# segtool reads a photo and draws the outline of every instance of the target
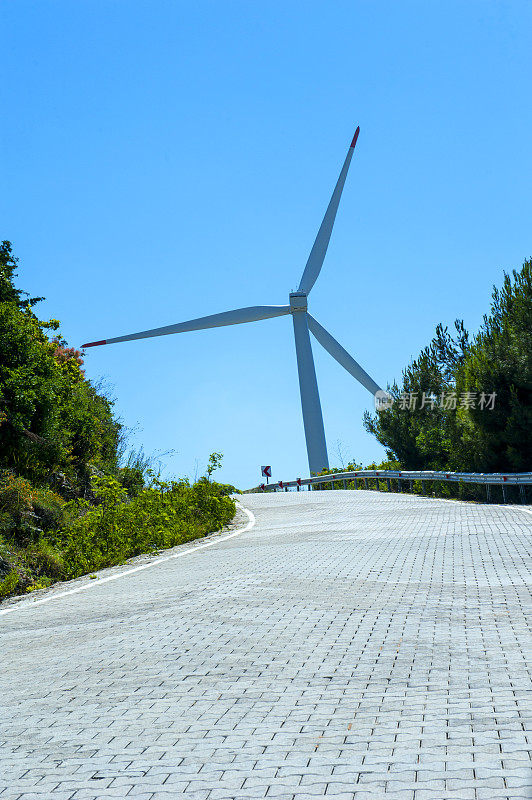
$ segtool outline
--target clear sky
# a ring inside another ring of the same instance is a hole
[[[462,317],[473,332],[488,309],[492,285],[531,254],[532,4],[529,0],[455,0],[312,2],[79,0],[2,0],[1,149],[3,182],[0,237],[12,240],[20,261],[22,287],[47,298],[39,314],[61,319],[63,336],[74,345],[253,304],[283,304],[298,282],[357,123],[361,131],[324,267],[310,298],[310,310],[382,386],[393,380],[432,336],[436,323]],[[169,474],[194,476],[213,449],[225,453],[222,478],[244,488],[258,482],[260,463],[272,464],[274,477],[288,479],[307,472],[291,320],[285,317],[257,323],[120,344],[86,351],[87,375],[112,385],[119,415],[148,452],[175,450],[166,460]],[[314,350],[331,462],[335,465],[338,440],[347,456],[367,463],[384,455],[382,448],[362,429],[362,414],[373,398],[315,343]]]

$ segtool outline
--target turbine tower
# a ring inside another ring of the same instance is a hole
[[[360,130],[357,127],[330,201],[307,262],[297,291],[289,294],[289,305],[273,306],[255,306],[229,311],[154,329],[84,344],[84,348],[133,340],[257,321],[292,314],[303,419],[310,473],[316,474],[329,467],[321,407],[309,332],[310,331],[320,344],[358,381],[373,395],[381,389],[378,385],[334,338],[308,313],[307,298],[319,275],[324,261],[343,189]]]

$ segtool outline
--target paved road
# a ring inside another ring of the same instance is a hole
[[[91,582],[89,589],[35,606],[31,597],[0,618],[2,679],[0,800],[129,798],[211,800],[258,798],[356,800],[382,798],[413,800],[528,798],[530,737],[526,735],[526,693],[529,687],[525,658],[530,649],[525,626],[527,536],[530,541],[532,516],[521,510],[374,493],[336,491],[244,497],[257,519],[254,529],[213,546],[106,583]]]

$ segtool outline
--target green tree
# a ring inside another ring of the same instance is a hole
[[[99,393],[85,377],[82,368],[83,361],[80,352],[68,347],[66,342],[57,336],[50,341],[47,331],[57,331],[59,324],[56,320],[40,321],[31,308],[41,298],[21,299],[25,293],[14,285],[15,269],[17,265],[9,242],[2,242],[0,263],[0,468],[9,469],[38,483],[48,482],[53,473],[62,472],[76,491],[85,491],[89,485],[91,471],[95,469],[116,471],[121,424],[113,417],[111,402]]]
[[[471,341],[462,321],[455,321],[456,332],[453,337],[443,325],[438,325],[433,340],[403,372],[401,387],[394,383],[389,389],[395,401],[392,407],[372,415],[366,411],[364,425],[386,449],[388,457],[398,461],[404,469],[446,469],[470,471],[524,471],[532,467],[532,261],[524,261],[522,269],[504,277],[502,289],[494,288],[490,314],[485,316],[480,330]],[[441,396],[455,392],[457,407],[442,405]],[[495,407],[491,410],[488,396],[495,394]],[[466,397],[475,398],[471,406],[460,401]],[[416,405],[407,409],[408,400],[415,397]],[[434,405],[430,401],[431,393],[436,398]]]
[[[456,370],[456,382],[459,393],[496,394],[493,410],[478,407],[459,409],[457,416],[458,429],[464,445],[464,456],[470,469],[484,471],[528,471],[532,465],[532,259],[524,262],[522,269],[505,275],[501,290],[494,288],[490,313],[486,316],[465,360]]]
[[[456,334],[454,338],[442,324],[437,326],[434,338],[415,360],[403,371],[401,388],[395,382],[388,390],[394,399],[392,407],[372,415],[367,411],[364,416],[364,424],[368,432],[372,433],[385,448],[389,459],[411,469],[447,469],[452,454],[458,446],[454,410],[443,407],[441,403],[442,395],[455,391],[455,373],[459,365],[465,361],[469,347],[469,339],[462,320],[455,320]]]
[[[44,298],[40,297],[30,298],[28,293],[16,288],[14,284],[14,279],[19,260],[13,256],[11,243],[5,239],[0,245],[0,302],[9,302],[14,304],[18,307],[25,307],[29,305],[31,307]],[[22,299],[24,295],[27,299]]]

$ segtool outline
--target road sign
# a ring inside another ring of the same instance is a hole
[[[267,485],[269,482],[269,478],[271,477],[272,473],[272,469],[270,465],[263,465],[265,466],[261,466],[261,473],[263,477],[267,477],[266,478]]]

